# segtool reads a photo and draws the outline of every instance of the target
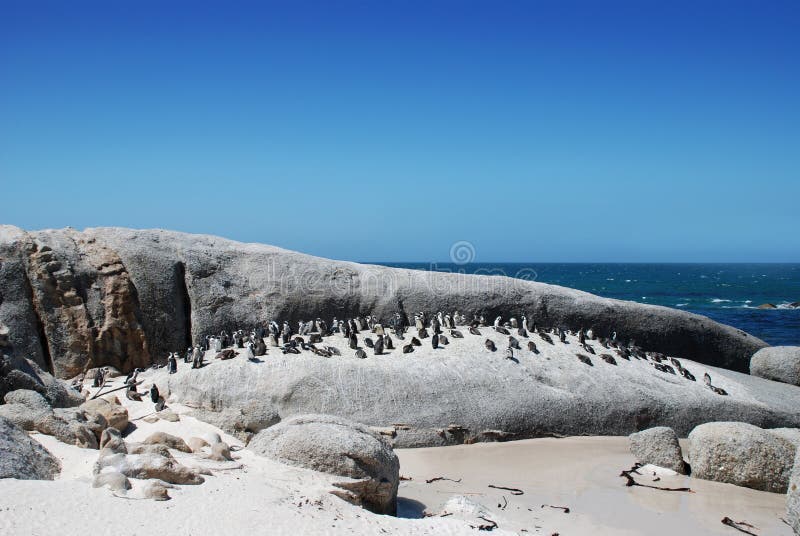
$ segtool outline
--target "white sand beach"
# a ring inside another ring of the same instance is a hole
[[[398,450],[403,480],[400,485],[398,518],[373,514],[331,495],[333,476],[279,464],[245,450],[236,438],[184,414],[190,409],[174,403],[169,406],[182,417],[176,422],[143,420],[150,412],[151,404],[137,404],[120,397],[136,427],[125,440],[138,441],[158,430],[185,438],[216,432],[235,449],[233,462],[214,462],[175,450],[172,455],[186,466],[208,468],[212,473],[202,485],[170,488],[171,501],[156,501],[139,498],[137,485],[122,498],[105,489],[92,489],[92,466],[99,452],[60,443],[52,437],[33,433],[33,437],[61,460],[63,471],[55,481],[0,480],[0,534],[37,535],[105,534],[134,535],[157,533],[191,535],[246,534],[324,534],[337,533],[378,534],[474,534],[479,523],[497,523],[494,534],[534,534],[673,535],[732,534],[736,532],[719,521],[726,516],[755,525],[758,535],[791,535],[791,529],[780,520],[785,511],[785,496],[678,476],[647,466],[636,479],[643,484],[692,488],[692,493],[626,487],[619,473],[635,463],[624,437],[590,437],[548,438],[509,442]],[[519,496],[491,485],[523,490]],[[437,477],[451,479],[425,483]],[[570,508],[568,513],[550,506]]]

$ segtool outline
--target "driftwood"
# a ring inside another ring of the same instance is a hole
[[[512,488],[508,487],[498,486],[491,484],[487,486],[490,488],[508,491],[513,495],[522,495],[525,493],[521,490],[516,488]]]
[[[721,521],[722,524],[729,526],[739,531],[752,536],[757,536],[757,534],[748,530],[742,527],[746,527],[750,529],[756,529],[758,528],[748,523],[743,521],[735,522],[730,518],[726,516]]]
[[[670,491],[694,493],[692,489],[687,487],[677,488],[672,488],[648,485],[639,483],[635,481],[631,474],[640,474],[637,469],[642,466],[638,462],[629,470],[623,470],[619,476],[626,478],[626,486],[631,487],[636,486],[665,491]]]
[[[554,509],[560,509],[564,511],[562,512],[566,514],[570,513],[570,507],[559,506],[549,505],[543,504],[542,503],[541,508],[548,507]]]
[[[472,528],[476,528],[480,531],[491,531],[498,527],[498,524],[494,521],[482,516],[480,516],[477,518],[487,522],[487,524],[482,524],[477,526],[472,526]]]
[[[449,481],[453,482],[460,483],[462,479],[460,479],[460,478],[456,480],[449,478],[439,476],[441,477],[435,477],[431,479],[427,479],[426,482],[428,484],[439,481]]]

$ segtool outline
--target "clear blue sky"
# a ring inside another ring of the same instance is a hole
[[[800,261],[800,1],[484,1],[237,2],[0,0],[0,221],[28,228],[105,226],[158,227],[264,242],[323,256],[366,261],[446,261],[453,241],[472,241],[480,261]]]

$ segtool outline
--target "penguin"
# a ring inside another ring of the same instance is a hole
[[[387,332],[383,337],[384,345],[385,349],[389,350],[393,350],[394,349],[393,342],[390,335]]]
[[[711,390],[715,393],[723,396],[727,396],[729,394],[723,389],[718,387],[712,386],[711,385]]]
[[[447,338],[444,334],[440,334],[439,337],[439,344],[442,345],[447,345],[449,344],[449,340]]]
[[[505,335],[509,335],[510,333],[505,327],[499,326],[495,326],[494,330],[495,329],[498,333]]]
[[[460,331],[456,329],[452,329],[451,328],[450,333],[453,338],[464,338],[463,333]]]
[[[357,337],[355,333],[351,333],[349,341],[349,347],[352,349],[357,349],[358,345],[358,341]]]
[[[414,350],[414,345],[410,343],[408,344],[403,346],[402,350],[403,354],[407,354],[413,352]]]
[[[696,381],[696,378],[686,369],[681,367],[680,371],[684,378],[691,381]]]
[[[552,345],[554,344],[552,338],[545,332],[540,330],[539,335],[539,336],[548,343]]]
[[[682,365],[679,360],[673,357],[671,357],[670,360],[673,365],[679,370],[683,368]]]
[[[142,402],[142,395],[136,391],[135,382],[128,385],[126,389],[126,397],[128,400]]]
[[[588,356],[581,354],[576,353],[575,355],[577,356],[580,361],[590,366],[594,366],[591,360]]]
[[[193,349],[190,345],[188,348],[184,358],[184,363],[190,363],[192,359]]]
[[[199,347],[195,347],[193,355],[192,369],[197,369],[202,368],[203,364],[204,357],[204,353]]]
[[[515,360],[513,352],[513,349],[510,347],[506,349],[506,359]]]
[[[486,339],[485,342],[485,346],[488,350],[493,352],[496,351],[496,347],[494,343],[494,342],[489,339]]]
[[[414,318],[415,326],[417,330],[423,329],[424,327],[422,320],[419,315],[415,315]]]
[[[518,336],[525,338],[529,337],[528,336],[528,333],[526,329],[524,327],[520,326],[517,330]]]
[[[439,336],[438,334],[434,332],[431,342],[432,343],[432,347],[434,350],[438,348],[439,342]]]
[[[566,333],[563,329],[559,328],[559,338],[561,343],[565,343],[566,341]]]
[[[538,354],[539,353],[535,343],[533,341],[529,341],[528,344],[528,350],[536,354]]]
[[[630,353],[627,349],[623,348],[621,349],[617,349],[616,352],[618,356],[629,361],[630,361]]]
[[[595,355],[595,351],[594,350],[590,345],[586,344],[583,347],[584,350],[593,355]]]
[[[364,339],[364,343],[366,347],[370,348],[374,348],[374,343],[370,337],[365,337]]]
[[[172,351],[169,355],[168,360],[168,370],[169,374],[175,374],[177,371],[177,361],[176,356]]]
[[[707,371],[704,375],[703,373],[703,383],[706,384],[706,387],[711,387],[711,376]]]
[[[584,345],[586,340],[586,337],[583,329],[582,327],[579,331],[578,336],[579,340],[579,344]]]
[[[515,349],[521,349],[520,345],[518,340],[512,336],[509,336],[508,343],[508,348]]]
[[[600,357],[606,362],[612,365],[617,365],[617,363],[615,359],[609,354],[600,354]]]
[[[105,372],[103,368],[97,368],[94,375],[93,380],[93,387],[101,387],[105,380]]]
[[[384,343],[384,338],[380,336],[378,336],[374,344],[374,354],[376,355],[380,355],[383,353]]]
[[[520,328],[528,329],[528,323],[526,315],[522,315],[521,317]]]
[[[326,346],[327,351],[332,355],[340,356],[341,354],[340,350],[338,348],[331,346]]]
[[[428,337],[428,333],[426,329],[424,327],[418,330],[418,334],[419,338],[426,338]]]
[[[415,346],[420,346],[422,345],[420,341],[416,337],[412,337],[411,342],[412,345]]]
[[[478,328],[473,326],[469,328],[469,332],[473,335],[481,336],[481,333]]]
[[[266,345],[263,340],[263,338],[258,338],[256,344],[255,343],[254,355],[257,356],[262,356],[266,355],[267,351],[267,349]]]
[[[367,356],[366,352],[362,349],[361,350],[360,348],[356,350],[355,356],[360,359],[365,359],[368,357]]]
[[[153,403],[157,403],[159,399],[160,395],[158,388],[154,382],[149,391],[151,400]]]
[[[495,329],[501,325],[502,316],[497,316],[493,324],[493,326]]]
[[[444,317],[443,326],[449,329],[454,329],[455,325],[452,317],[448,314],[447,313]]]

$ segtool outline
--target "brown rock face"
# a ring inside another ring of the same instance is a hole
[[[24,248],[27,255],[25,266],[31,290],[31,300],[43,337],[44,365],[58,377],[64,378],[74,376],[92,367],[111,366],[121,370],[147,366],[151,361],[146,338],[139,321],[139,306],[136,290],[124,265],[117,254],[110,249],[96,245],[93,240],[74,236],[72,240],[78,263],[58,257],[52,248],[30,239]]]

